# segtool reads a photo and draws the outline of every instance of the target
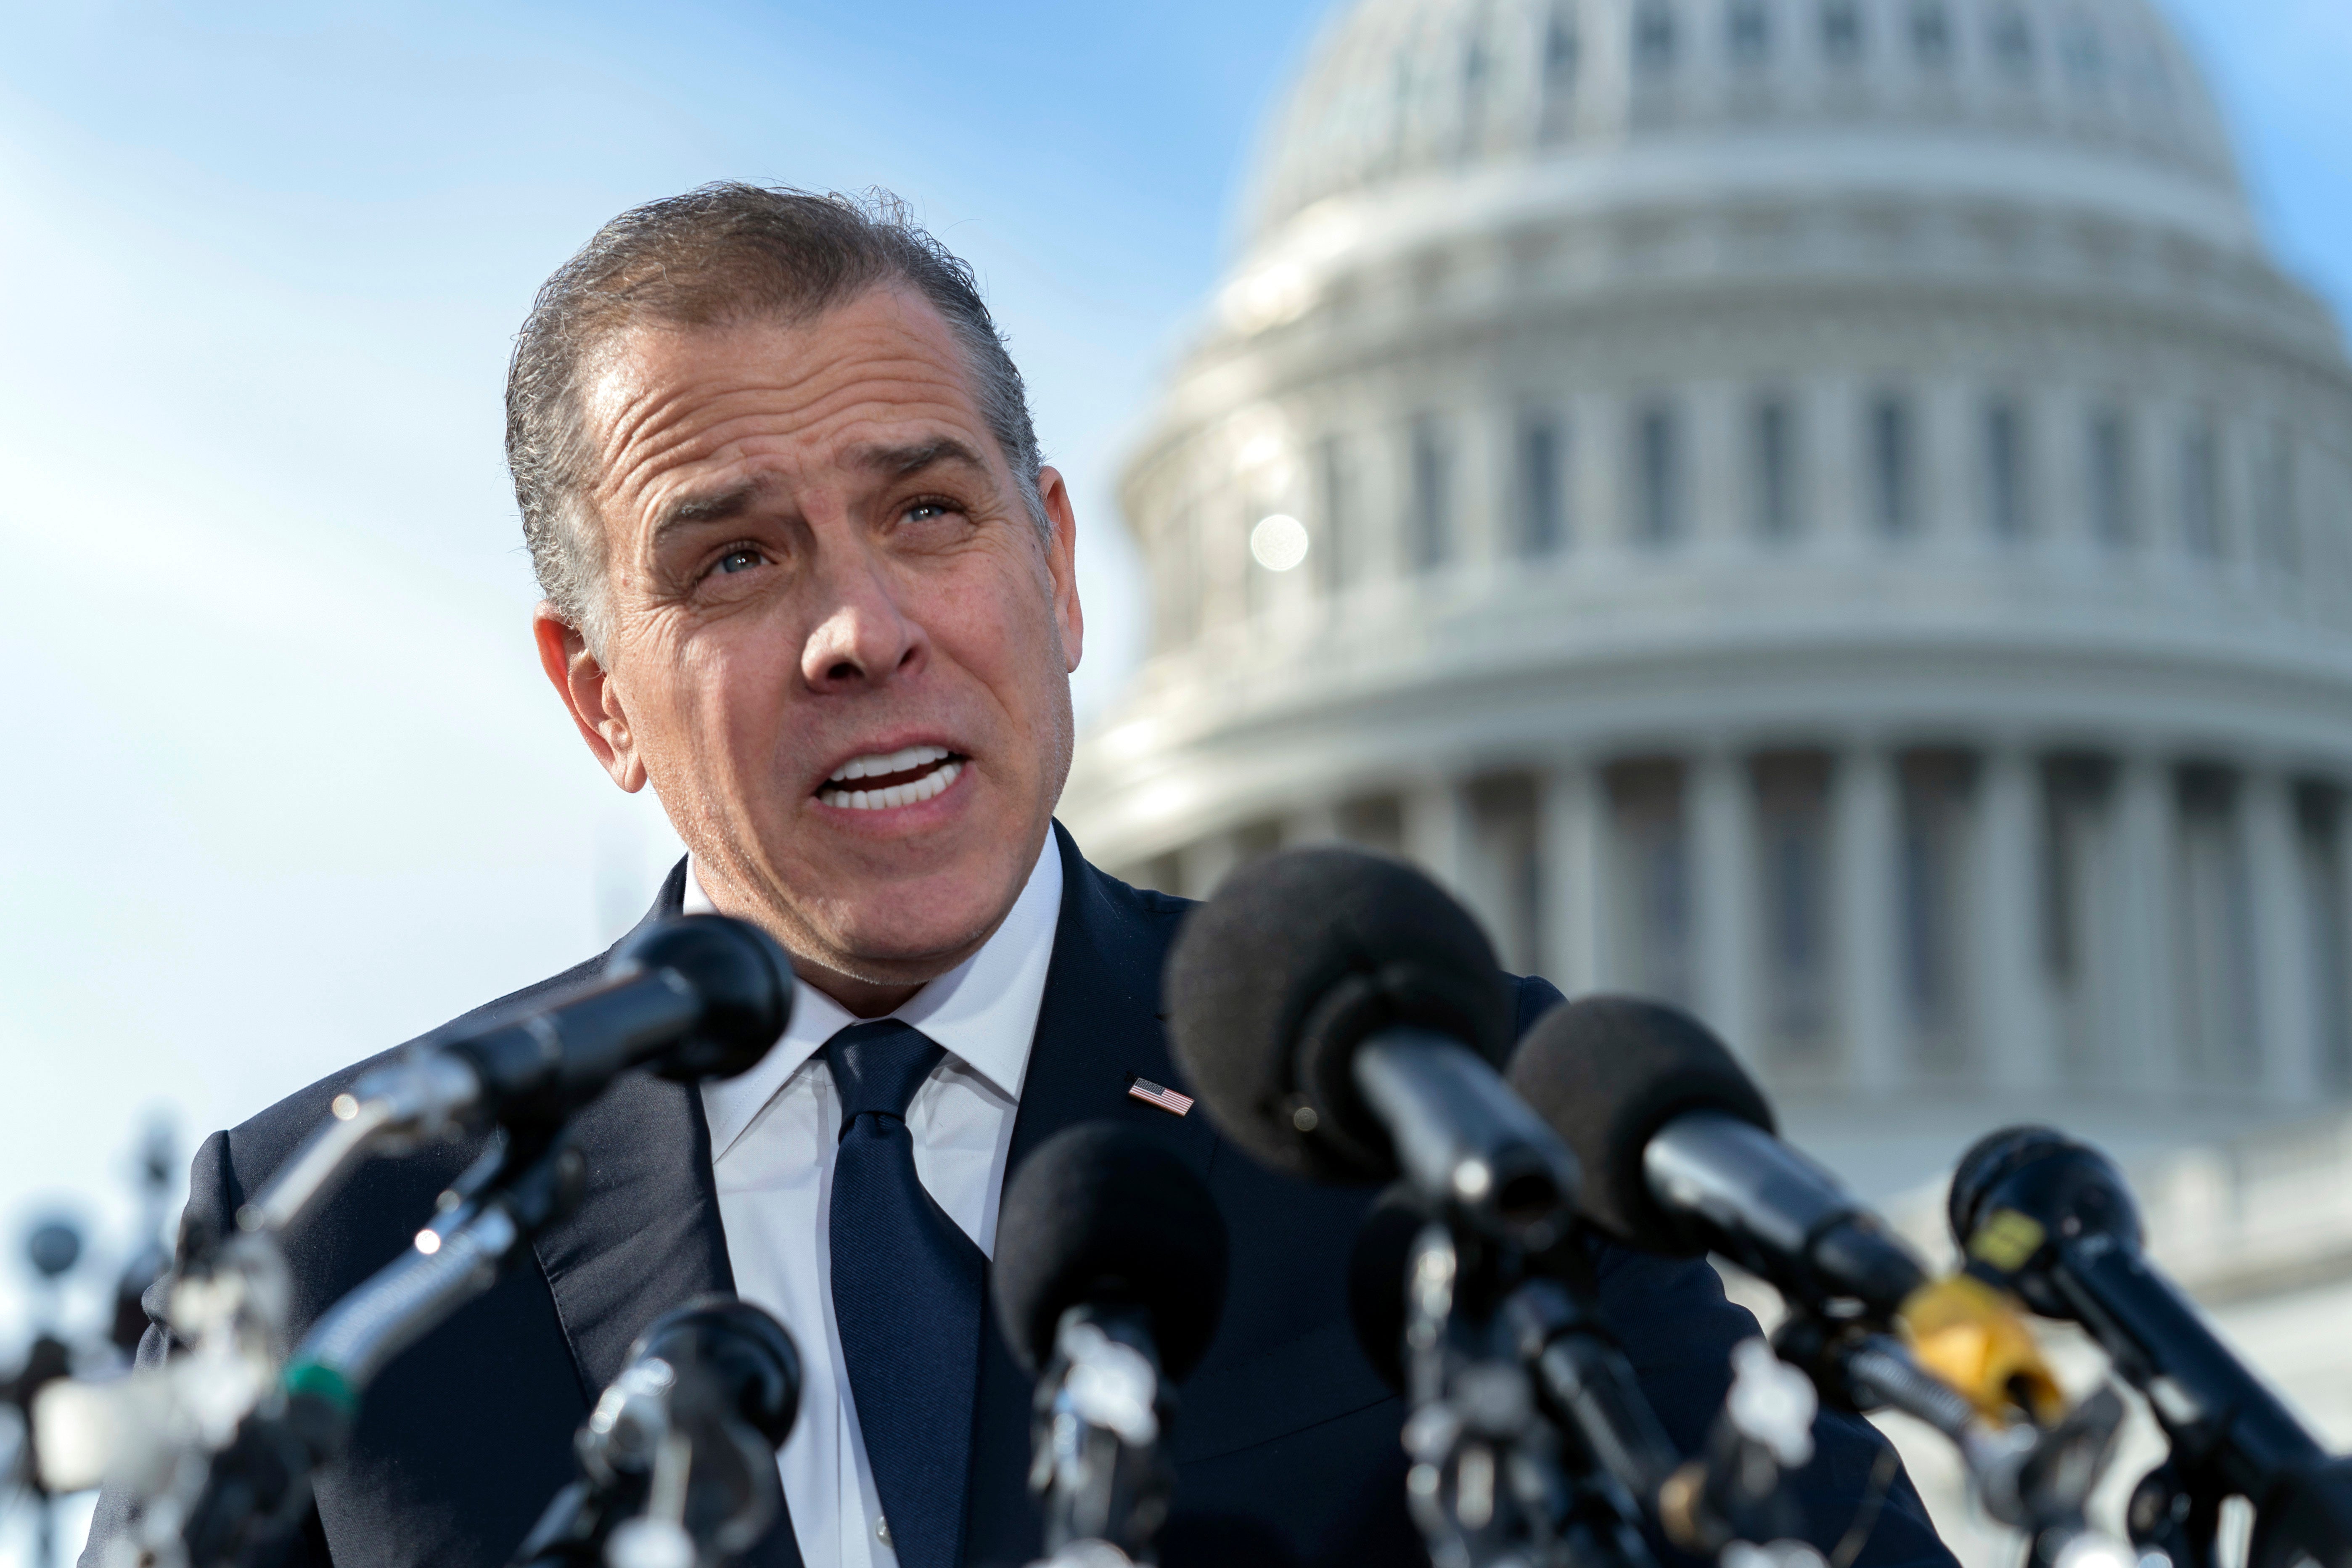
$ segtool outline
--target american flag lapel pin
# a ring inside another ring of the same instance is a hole
[[[1192,1098],[1139,1077],[1131,1079],[1128,1092],[1130,1097],[1179,1117],[1185,1115],[1195,1102]]]

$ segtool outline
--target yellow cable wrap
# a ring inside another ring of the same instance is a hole
[[[2013,1297],[1969,1275],[1958,1274],[1923,1285],[1904,1302],[1897,1321],[1919,1363],[1992,1418],[2005,1419],[2011,1407],[2021,1407],[2038,1425],[2048,1426],[2062,1418],[2066,1403]]]

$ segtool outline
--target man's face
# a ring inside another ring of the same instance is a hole
[[[625,789],[653,784],[719,909],[761,921],[802,960],[869,988],[917,985],[976,950],[1008,910],[1041,848],[1069,763],[1073,726],[1066,679],[1080,653],[1082,624],[1073,570],[1074,522],[1060,476],[1042,472],[1051,539],[1031,519],[969,386],[965,359],[944,321],[917,293],[883,287],[802,323],[629,331],[589,367],[584,426],[597,476],[587,501],[604,526],[608,642],[603,664],[544,608],[538,627],[542,658],[590,743]]]

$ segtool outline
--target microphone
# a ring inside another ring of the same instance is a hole
[[[1801,1373],[1778,1362],[1761,1341],[1745,1342],[1734,1351],[1739,1374],[1700,1456],[1685,1460],[1650,1407],[1624,1355],[1559,1275],[1580,1286],[1590,1267],[1580,1254],[1565,1247],[1543,1261],[1546,1277],[1523,1284],[1505,1304],[1502,1315],[1548,1410],[1675,1547],[1702,1557],[1716,1558],[1732,1541],[1769,1542],[1795,1536],[1801,1523],[1781,1489],[1782,1473],[1810,1459],[1813,1390]],[[1417,1246],[1430,1221],[1407,1187],[1388,1189],[1360,1222],[1349,1264],[1349,1310],[1361,1352],[1392,1391],[1408,1391],[1403,1346],[1410,1318],[1405,1299]],[[1791,1378],[1802,1386],[1801,1409],[1792,1409],[1785,1388]],[[1758,1387],[1779,1388],[1780,1398],[1755,1397]]]
[[[230,1237],[184,1236],[182,1278],[172,1297],[172,1328],[196,1351],[101,1387],[79,1385],[49,1403],[48,1416],[75,1478],[119,1482],[134,1497],[134,1528],[143,1547],[204,1565],[237,1561],[284,1535],[308,1501],[310,1471],[342,1451],[367,1385],[388,1361],[491,1284],[521,1243],[574,1200],[585,1175],[582,1156],[563,1138],[564,1119],[625,1071],[644,1065],[679,1081],[741,1072],[763,1057],[788,1021],[793,984],[788,958],[766,933],[743,921],[702,914],[662,921],[627,938],[602,974],[496,1023],[443,1030],[361,1079],[254,1202],[240,1207]],[[278,1237],[370,1153],[400,1152],[456,1129],[488,1123],[499,1131],[405,1252],[322,1314],[280,1373],[288,1285]]]
[[[1400,1177],[1429,1224],[1381,1214],[1351,1268],[1352,1310],[1376,1367],[1399,1374],[1412,1410],[1402,1433],[1411,1467],[1406,1500],[1435,1562],[1567,1559],[1620,1568],[1650,1568],[1654,1559],[1637,1527],[1639,1496],[1654,1489],[1621,1485],[1616,1462],[1643,1472],[1657,1426],[1629,1376],[1606,1397],[1550,1408],[1538,1384],[1580,1355],[1619,1372],[1623,1359],[1597,1330],[1583,1297],[1534,1266],[1564,1244],[1579,1180],[1575,1157],[1500,1077],[1515,1024],[1514,996],[1475,919],[1425,877],[1397,861],[1353,850],[1327,848],[1276,854],[1241,870],[1187,920],[1171,952],[1165,986],[1174,1050],[1212,1120],[1260,1162],[1314,1182],[1366,1184]]]
[[[1796,1309],[1774,1336],[1774,1351],[1809,1373],[1826,1396],[1862,1410],[1891,1405],[1928,1424],[1955,1444],[1990,1512],[2054,1542],[2079,1531],[2081,1506],[2106,1458],[2121,1405],[2095,1395],[2068,1416],[2057,1384],[2008,1296],[1948,1280],[1931,1283],[1915,1254],[1832,1176],[1776,1137],[1769,1105],[1725,1046],[1696,1019],[1660,1003],[1603,995],[1555,1009],[1532,1029],[1511,1065],[1510,1080],[1564,1135],[1589,1173],[1581,1202],[1586,1215],[1634,1247],[1677,1256],[1718,1250],[1777,1286]],[[2042,1425],[2011,1425],[2014,1406]]]
[[[607,1387],[574,1441],[583,1476],[559,1492],[512,1560],[519,1568],[713,1568],[751,1548],[779,1518],[783,1500],[774,1456],[793,1426],[802,1389],[802,1364],[791,1334],[765,1310],[733,1298],[711,1296],[665,1314],[640,1334],[621,1373]]]
[[[1850,1302],[1874,1321],[1890,1321],[1928,1277],[1916,1256],[1828,1173],[1777,1138],[1769,1105],[1725,1046],[1697,1020],[1668,1005],[1629,997],[1596,995],[1554,1009],[1536,1024],[1511,1063],[1509,1083],[1568,1142],[1586,1174],[1580,1206],[1597,1225],[1639,1249],[1678,1256],[1720,1251],[1812,1310]]]
[[[1273,855],[1238,872],[1184,923],[1170,956],[1165,985],[1175,1053],[1218,1126],[1264,1164],[1315,1181],[1369,1184],[1404,1175],[1423,1196],[1493,1235],[1529,1235],[1539,1247],[1576,1189],[1576,1166],[1556,1135],[1506,1088],[1497,1070],[1513,1039],[1514,1002],[1488,942],[1472,916],[1425,877],[1399,862],[1349,849],[1321,848]]]
[[[1106,1545],[1131,1561],[1150,1561],[1152,1541],[1166,1519],[1174,1479],[1164,1436],[1176,1405],[1171,1387],[1191,1374],[1213,1338],[1225,1291],[1229,1246],[1224,1223],[1202,1181],[1165,1143],[1115,1123],[1093,1122],[1066,1129],[1040,1145],[1008,1182],[1001,1207],[991,1286],[998,1324],[1019,1367],[1038,1382],[1033,1421],[1034,1458],[1028,1483],[1045,1512],[1045,1545],[1050,1554]]]
[[[1958,1163],[1948,1194],[1948,1222],[1973,1274],[2015,1291],[2037,1312],[2079,1322],[2096,1338],[2122,1374],[2142,1391],[2171,1443],[2172,1458],[2145,1479],[2128,1510],[2137,1540],[2167,1545],[2179,1563],[2209,1561],[2221,1497],[2239,1494],[2254,1505],[2258,1518],[2249,1563],[2263,1568],[2306,1555],[2332,1567],[2352,1563],[2352,1462],[2331,1458],[2313,1436],[2209,1328],[2176,1285],[2146,1260],[2138,1210],[2123,1175],[2102,1152],[2050,1129],[2023,1125],[1980,1139]]]
[[[759,1061],[790,1021],[794,983],[789,958],[772,938],[754,924],[712,913],[661,921],[625,938],[601,975],[541,1000],[522,1015],[429,1036],[334,1099],[331,1116],[237,1217],[240,1230],[280,1232],[326,1196],[360,1161],[372,1152],[400,1152],[450,1131],[496,1122],[552,1124],[597,1096],[616,1076],[643,1065],[677,1081],[736,1076]]]

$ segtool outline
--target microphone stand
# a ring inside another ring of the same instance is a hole
[[[172,1336],[188,1350],[113,1383],[62,1386],[42,1406],[38,1420],[50,1449],[60,1455],[54,1479],[72,1490],[109,1481],[132,1497],[131,1532],[148,1559],[168,1564],[181,1558],[183,1531],[199,1500],[207,1463],[240,1441],[259,1441],[246,1430],[257,1411],[278,1405],[289,1286],[281,1237],[319,1208],[359,1165],[377,1154],[402,1153],[459,1131],[462,1113],[480,1096],[481,1081],[467,1060],[446,1052],[418,1047],[370,1073],[331,1102],[331,1114],[253,1199],[238,1207],[227,1236],[205,1229],[181,1237],[182,1264],[164,1314]],[[294,1458],[290,1450],[275,1460],[247,1453],[237,1464],[282,1470]]]
[[[2041,1426],[2029,1420],[1998,1422],[1987,1416],[1970,1398],[1923,1366],[1908,1346],[1865,1321],[1836,1321],[1800,1309],[1774,1333],[1774,1349],[1785,1361],[1807,1373],[1825,1399],[1853,1412],[1895,1409],[1935,1429],[1953,1445],[1989,1514],[2028,1535],[2033,1568],[2051,1568],[2069,1544],[2097,1536],[2084,1517],[2087,1501],[2112,1458],[2126,1409],[2113,1386],[2104,1386],[2052,1426]]]
[[[1657,1568],[1641,1527],[1643,1502],[1676,1466],[1674,1450],[1617,1352],[1570,1293],[1557,1282],[1530,1276],[1523,1252],[1466,1226],[1434,1220],[1422,1229],[1410,1251],[1405,1288],[1407,1501],[1437,1567]]]
[[[1057,1325],[1054,1357],[1038,1382],[1033,1417],[1033,1460],[1027,1484],[1042,1507],[1046,1563],[1076,1562],[1143,1563],[1156,1562],[1152,1542],[1168,1514],[1176,1475],[1160,1441],[1176,1412],[1176,1394],[1164,1377],[1148,1325],[1134,1314],[1103,1310],[1082,1302],[1065,1310]]]
[[[802,1388],[798,1353],[788,1331],[761,1310],[730,1297],[708,1297],[657,1318],[633,1344],[628,1363],[606,1388],[573,1439],[580,1477],[558,1492],[509,1563],[513,1568],[717,1568],[751,1550],[785,1510],[775,1455],[793,1426]]]
[[[218,1450],[180,1533],[192,1568],[242,1563],[296,1525],[309,1498],[310,1475],[347,1446],[366,1388],[384,1364],[495,1282],[502,1265],[526,1239],[576,1203],[583,1178],[583,1159],[558,1128],[503,1136],[450,1191],[456,1201],[417,1238],[414,1248],[384,1268],[321,1316],[290,1359],[278,1385],[247,1415],[226,1447]]]
[[[1582,1261],[1568,1234],[1573,1163],[1552,1132],[1491,1075],[1454,1066],[1461,1047],[1401,1028],[1366,1042],[1353,1061],[1355,1085],[1389,1127],[1399,1167],[1429,1222],[1413,1240],[1406,1267],[1405,1386],[1412,1410],[1402,1436],[1411,1463],[1406,1500],[1438,1568],[1658,1568],[1641,1521],[1654,1512],[1677,1546],[1711,1554],[1737,1539],[1769,1543],[1794,1534],[1799,1523],[1780,1492],[1780,1466],[1736,1428],[1727,1428],[1721,1453],[1685,1464],[1650,1406],[1621,1350],[1588,1306]],[[1456,1131],[1484,1124],[1502,1132],[1479,1142]]]
[[[1781,1364],[1759,1339],[1733,1348],[1734,1383],[1701,1456],[1684,1461],[1643,1394],[1630,1365],[1584,1303],[1553,1279],[1540,1276],[1519,1286],[1502,1309],[1553,1418],[1585,1457],[1579,1472],[1607,1476],[1614,1495],[1633,1505],[1627,1517],[1651,1513],[1675,1547],[1711,1558],[1737,1541],[1769,1548],[1800,1535],[1802,1515],[1780,1488],[1785,1473],[1810,1462],[1816,1400],[1802,1374]]]

